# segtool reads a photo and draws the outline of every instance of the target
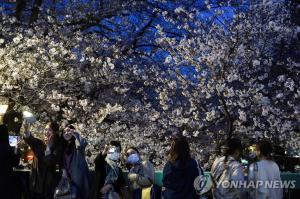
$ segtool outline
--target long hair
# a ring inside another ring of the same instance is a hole
[[[70,142],[68,142],[63,138],[62,137],[64,145],[65,146],[65,150],[66,154],[70,155],[72,153],[76,146],[75,145],[75,139],[72,135],[71,141],[70,139]],[[73,130],[75,130],[75,127],[72,125],[70,125],[67,127]]]
[[[53,138],[52,136],[51,140],[49,140],[47,144],[50,144],[50,146],[59,144],[61,139],[60,136],[60,131],[59,133],[60,129],[59,124],[54,121],[50,121],[48,124],[50,129],[53,131]]]
[[[54,121],[50,121],[49,123],[49,127],[52,129],[53,133],[59,135],[59,131],[60,129],[59,124]]]
[[[173,163],[173,164],[177,161],[185,162],[191,158],[189,144],[185,137],[183,136],[179,136],[181,137],[174,138],[174,139],[171,144],[171,147],[169,155],[169,161]]]

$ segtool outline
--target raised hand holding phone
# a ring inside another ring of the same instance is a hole
[[[17,147],[19,142],[19,136],[9,136],[9,142],[10,146],[15,147]]]
[[[26,123],[32,124],[36,122],[36,118],[35,117],[31,112],[27,111],[23,111],[23,117]]]
[[[9,136],[9,143],[11,147],[14,147],[14,153],[17,154],[18,152],[18,146],[20,142],[20,137],[18,136]]]
[[[30,135],[30,124],[25,121],[24,124],[23,123],[25,137],[29,137]]]

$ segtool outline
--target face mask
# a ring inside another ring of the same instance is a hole
[[[255,152],[251,152],[249,155],[249,157],[253,159],[256,158],[257,154]]]
[[[112,148],[109,150],[107,155],[110,160],[116,161],[120,159],[120,154],[114,146],[113,148]]]
[[[109,159],[115,161],[119,160],[120,156],[120,153],[116,152],[112,152],[114,153],[108,153],[107,155]]]
[[[129,155],[129,157],[127,158],[127,162],[130,164],[135,164],[139,161],[139,157],[138,154],[133,154]]]

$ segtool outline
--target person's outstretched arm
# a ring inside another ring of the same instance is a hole
[[[143,175],[139,174],[133,173],[128,174],[128,178],[132,181],[136,181],[141,187],[147,187],[152,185],[154,181],[154,168],[151,162],[147,161],[143,161],[142,164],[142,166],[144,170]]]
[[[44,155],[44,151],[46,147],[42,140],[39,139],[34,137],[33,134],[29,131],[30,130],[25,128],[24,140],[26,144],[28,144],[32,150],[35,156],[40,159],[43,158]]]

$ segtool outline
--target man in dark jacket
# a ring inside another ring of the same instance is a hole
[[[56,174],[56,170],[61,164],[61,158],[63,151],[63,147],[59,133],[59,125],[54,122],[50,122],[46,127],[44,132],[45,140],[43,141],[39,139],[35,138],[29,130],[29,125],[25,123],[25,141],[30,147],[33,151],[34,155],[33,162],[31,166],[30,185],[30,190],[32,193],[31,199],[52,199],[54,194],[55,187],[57,186],[60,177]]]
[[[20,196],[20,195],[19,191],[15,185],[17,184],[14,177],[13,168],[14,166],[18,166],[20,158],[20,156],[17,152],[16,147],[15,149],[9,145],[9,140],[8,129],[6,125],[0,125],[0,158],[1,162],[0,167],[0,198],[3,199],[14,199]]]

